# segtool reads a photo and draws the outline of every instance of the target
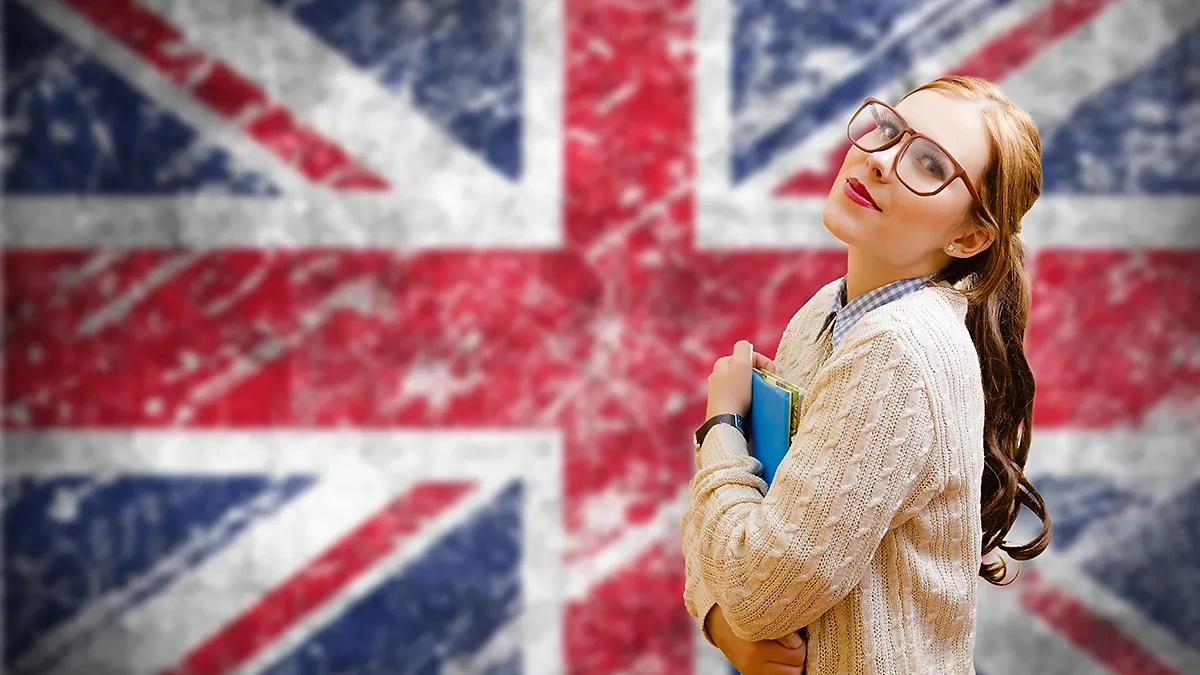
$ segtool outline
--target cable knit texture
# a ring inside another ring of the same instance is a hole
[[[825,286],[796,313],[785,330],[775,359],[781,376],[807,389],[801,403],[801,424],[769,490],[741,435],[731,425],[718,425],[710,431],[697,455],[697,472],[690,483],[687,509],[680,529],[686,564],[685,606],[701,623],[716,602],[736,635],[753,640],[778,638],[806,626],[809,632],[807,675],[973,673],[977,580],[981,554],[980,488],[983,465],[984,398],[978,358],[965,324],[967,301],[948,286],[925,287],[866,314],[833,349],[828,334],[816,337],[839,285],[837,280]]]

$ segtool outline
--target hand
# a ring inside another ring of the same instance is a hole
[[[802,675],[805,669],[807,644],[800,636],[799,631],[777,640],[746,641],[737,637],[727,623],[719,605],[714,605],[705,619],[706,628],[726,658],[743,675]]]
[[[717,414],[730,413],[745,415],[749,409],[751,401],[751,380],[753,368],[762,368],[773,373],[777,371],[773,361],[765,356],[754,352],[750,341],[742,340],[736,343],[732,355],[719,358],[714,364],[713,371],[708,380],[708,405],[705,420]]]

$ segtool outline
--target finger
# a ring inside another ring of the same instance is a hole
[[[735,344],[732,359],[735,362],[739,362],[748,364],[752,363],[753,346],[749,341],[741,340]]]
[[[777,642],[787,648],[791,649],[795,649],[805,644],[804,641],[799,635],[797,631],[792,633],[776,640]]]
[[[782,646],[774,640],[762,642],[762,654],[765,660],[782,664],[803,666],[806,659],[806,645],[793,649]]]
[[[754,351],[753,356],[753,367],[764,369],[771,373],[775,373],[775,366],[774,361],[764,355]]]

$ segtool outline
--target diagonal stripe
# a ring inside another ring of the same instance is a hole
[[[1005,33],[999,36],[969,56],[955,68],[947,69],[948,73],[977,76],[996,81],[1019,69],[1041,51],[1075,30],[1110,4],[1114,0],[1056,0]],[[850,145],[848,141],[843,141],[829,153],[824,170],[806,170],[799,172],[775,189],[775,196],[825,194],[835,179]]]
[[[318,619],[280,639],[273,640],[262,656],[239,670],[262,675],[293,675],[300,672],[444,672],[452,659],[474,660],[490,637],[521,618],[528,606],[521,567],[527,554],[520,545],[524,537],[524,491],[520,480],[495,489],[475,489],[438,520],[449,527],[429,538],[431,528],[421,528],[429,543],[398,567],[391,555],[356,579],[350,591],[322,605]],[[378,640],[387,640],[390,649],[379,651]],[[513,645],[520,656],[527,657],[523,644]],[[544,672],[527,661],[526,672]]]
[[[51,520],[41,524],[35,515],[12,510],[20,507],[19,501],[4,504],[9,526],[18,523],[16,535],[6,534],[6,582],[12,618],[21,617],[15,624],[25,626],[8,634],[12,658],[8,665],[18,673],[49,672],[105,629],[118,622],[231,543],[266,516],[273,515],[312,485],[312,476],[294,475],[271,479],[251,475],[211,477],[167,478],[125,474],[110,481],[82,478],[77,473],[29,480],[28,486],[55,494],[59,506],[78,500],[70,508],[80,510],[66,522],[54,522],[55,510],[49,508]],[[49,618],[37,609],[56,588],[76,587],[87,583],[91,592],[71,600],[79,604],[40,626],[29,621],[28,616]],[[55,540],[79,542],[74,558],[79,569],[61,559],[51,564],[22,547],[51,534]],[[92,549],[81,532],[88,527],[100,532],[108,522],[122,521],[115,537],[124,542],[117,552]],[[170,505],[164,519],[181,527],[158,528],[158,518],[137,521],[127,515],[138,512],[133,503],[153,503],[157,498]],[[35,451],[27,445],[28,437],[7,438],[6,454]],[[101,580],[85,582],[72,576],[98,567],[108,570]],[[15,491],[29,499],[35,489]]]
[[[1078,600],[1045,583],[1041,574],[1033,568],[1022,571],[1020,578],[1026,582],[1021,589],[1020,603],[1029,612],[1041,618],[1061,635],[1088,653],[1111,672],[1120,675],[1175,675],[1175,671],[1131,639],[1117,626],[1093,613]]]
[[[318,606],[418,530],[422,524],[435,518],[454,504],[470,489],[470,484],[458,482],[424,484],[399,497],[379,513],[348,534],[297,574],[262,598],[259,602],[193,650],[171,672],[180,675],[192,673],[224,672],[248,660],[291,626]]]
[[[179,30],[132,0],[64,0],[100,28],[141,56],[153,67],[190,92],[199,101],[223,118],[240,126],[242,130],[313,182],[344,190],[377,190],[387,188],[388,182],[369,169],[361,166],[342,149],[309,127],[298,122],[289,110],[269,98],[259,87],[218,58],[200,51],[188,43]]]
[[[1005,33],[973,54],[952,71],[956,74],[978,77],[995,81],[1002,79],[1022,66],[1044,49],[1076,29],[1115,0],[1057,0],[1031,16],[1028,20]]]
[[[564,640],[567,670],[571,675],[622,673],[689,673],[695,671],[681,666],[692,661],[695,652],[689,636],[696,630],[695,621],[685,610],[680,599],[683,588],[684,565],[677,538],[673,536],[644,541],[642,549],[611,575],[592,588],[586,598],[573,600],[568,604]]]
[[[412,107],[406,96],[388,90],[371,75],[377,70],[358,68],[298,24],[292,17],[265,1],[247,4],[241,0],[207,0],[201,4],[172,0],[140,0],[140,4],[175,26],[185,26],[195,48],[211,54],[220,54],[228,65],[253,81],[268,96],[290,110],[302,111],[306,121],[327,137],[336,139],[352,154],[371,165],[392,185],[404,186],[406,192],[417,191],[435,166],[437,174],[453,175],[461,184],[477,184],[480,192],[503,190],[505,181],[479,155],[465,150],[424,114]],[[269,45],[264,45],[259,35],[270,35]],[[423,157],[421,162],[412,161],[413,157]]]
[[[943,44],[953,43],[972,27],[987,23],[997,13],[1003,14],[1012,0],[989,0],[951,1],[923,2],[919,11],[900,15],[887,27],[880,25],[869,28],[872,19],[890,15],[890,11],[863,15],[863,24],[847,32],[846,36],[859,36],[837,45],[836,58],[826,51],[803,57],[806,62],[823,61],[828,70],[820,74],[803,73],[800,83],[790,86],[790,96],[773,93],[763,103],[787,115],[782,124],[769,125],[772,113],[759,114],[756,105],[748,110],[738,110],[740,101],[736,91],[748,81],[754,86],[770,85],[739,76],[733,100],[737,118],[731,169],[732,181],[738,185],[797,143],[801,143],[820,130],[843,109],[856,103],[877,87],[909,72],[920,55]],[[825,22],[815,16],[791,19],[807,22],[814,42],[821,39],[812,26],[823,26]],[[738,35],[760,36],[759,30],[738,24]],[[732,66],[742,71],[757,69],[736,58]],[[857,51],[868,55],[861,62],[847,61]],[[773,41],[769,52],[773,58],[780,58]],[[741,44],[736,44],[735,53],[746,50]],[[787,20],[776,14],[775,21],[781,23]],[[780,26],[775,29],[786,33],[788,28]]]
[[[1055,673],[1059,675],[1095,675],[1104,671],[1092,656],[1074,644],[1065,640],[1050,626],[1043,621],[1031,618],[1021,602],[1021,587],[1029,582],[1026,576],[1040,560],[1024,563],[1019,578],[1007,586],[999,587],[980,581],[979,588],[974,657],[978,675],[1002,675],[1010,673],[1035,674]]]

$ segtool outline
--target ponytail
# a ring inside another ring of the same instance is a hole
[[[1030,305],[1030,287],[1024,265],[1025,251],[1022,241],[1014,236],[1007,243],[1008,251],[986,251],[984,268],[998,267],[993,273],[984,276],[995,281],[974,290],[975,302],[969,306],[966,322],[979,356],[985,399],[985,425],[984,436],[985,464],[981,489],[982,551],[984,555],[998,548],[1017,561],[1032,559],[1048,547],[1053,530],[1043,499],[1024,474],[1031,441],[1035,381],[1024,352],[1024,340]],[[1002,540],[1015,523],[1021,504],[1033,512],[1042,523],[1042,529],[1034,539],[1023,545],[1009,545]],[[1007,572],[1003,559],[981,564],[979,574],[990,583],[1000,585]]]

